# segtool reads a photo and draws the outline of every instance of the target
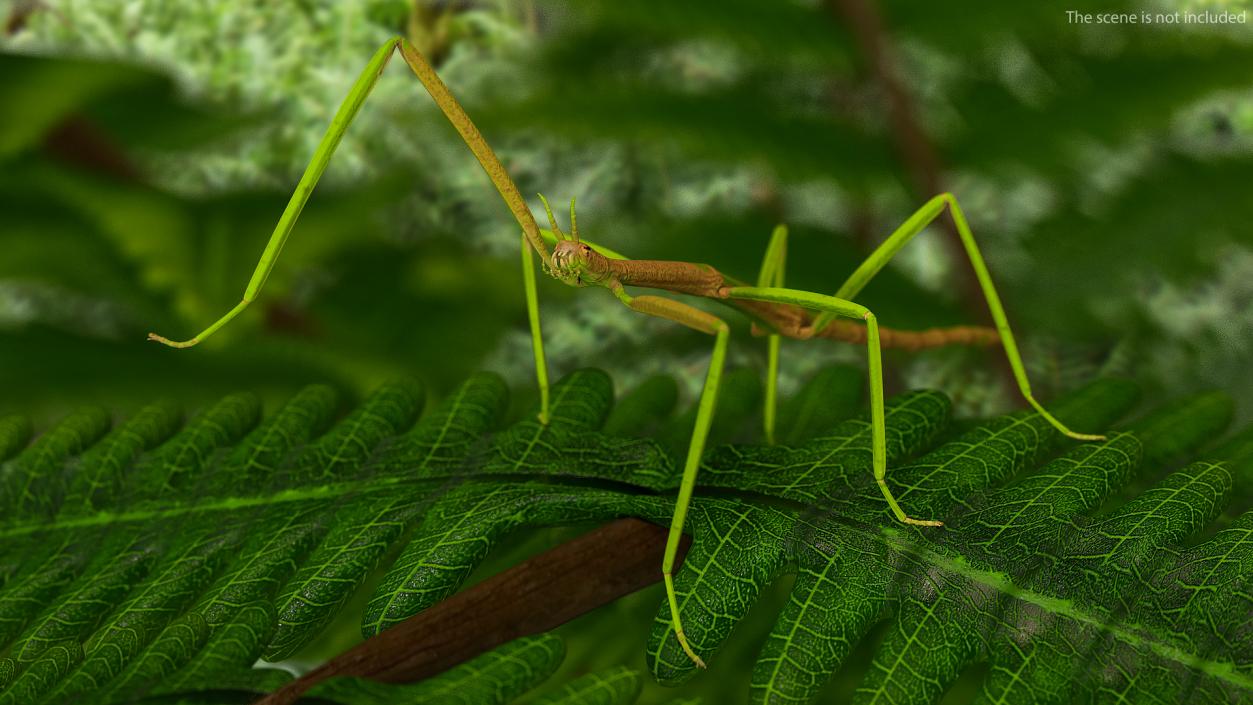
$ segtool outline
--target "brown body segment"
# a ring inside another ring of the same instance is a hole
[[[720,298],[720,290],[730,282],[712,266],[685,262],[657,260],[607,260],[611,275],[624,285],[661,289],[677,293],[714,298]]]
[[[920,331],[914,331],[891,329],[880,326],[879,330],[881,347],[914,351],[951,345],[988,346],[1000,344],[999,334],[994,328],[979,326],[960,326],[933,328]],[[853,343],[865,343],[867,334],[865,326],[853,321],[836,320],[831,322],[825,329],[813,336]]]
[[[839,319],[832,321],[821,331],[815,331],[812,326],[814,317],[811,312],[796,306],[744,300],[727,301],[772,330],[767,331],[760,325],[754,325],[754,335],[761,335],[774,331],[785,337],[796,339],[822,338],[863,345],[867,339],[867,329],[861,322]],[[980,326],[960,326],[933,328],[919,331],[893,329],[879,326],[880,347],[913,351],[952,345],[985,346],[999,344],[1000,339],[996,329]]]
[[[833,321],[822,330],[815,332],[812,326],[815,314],[795,305],[726,298],[725,288],[742,284],[724,275],[711,265],[659,260],[627,260],[605,259],[610,277],[624,285],[658,289],[678,293],[716,299],[735,307],[758,323],[786,337],[797,339],[823,338],[858,344],[865,343],[867,335],[865,326],[859,322],[840,320]],[[898,330],[880,326],[881,347],[903,349],[911,351],[952,345],[988,346],[1000,343],[996,329],[980,326],[958,326],[917,331]],[[765,332],[755,325],[754,332]]]

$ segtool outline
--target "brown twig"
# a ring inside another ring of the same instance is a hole
[[[598,607],[659,581],[667,530],[640,519],[620,519],[563,544],[492,577],[363,642],[262,699],[254,705],[289,705],[319,682],[334,676],[354,676],[394,683],[412,682],[430,677],[497,646],[523,636],[544,633]],[[680,553],[680,561],[689,543],[685,540]]]

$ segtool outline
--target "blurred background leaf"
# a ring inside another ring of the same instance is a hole
[[[708,261],[735,276],[751,279],[774,223],[793,227],[788,284],[828,292],[934,189],[954,190],[972,219],[1044,397],[1059,394],[1098,372],[1135,371],[1150,390],[1164,395],[1215,384],[1247,397],[1253,383],[1239,373],[1253,339],[1253,245],[1244,190],[1253,161],[1249,25],[1087,25],[1070,22],[1065,12],[1242,11],[1246,4],[1168,1],[1020,8],[969,0],[959,8],[864,0],[793,2],[428,1],[167,3],[143,0],[121,5],[64,1],[0,3],[7,21],[0,66],[0,244],[0,327],[15,363],[4,365],[7,406],[56,410],[88,398],[145,399],[149,388],[178,388],[185,399],[209,398],[256,381],[279,396],[316,374],[359,392],[396,373],[423,368],[435,396],[473,368],[493,367],[519,386],[532,376],[517,269],[516,228],[472,158],[411,76],[393,66],[346,138],[256,307],[202,348],[182,354],[145,348],[146,331],[189,336],[236,302],[285,199],[338,102],[372,50],[391,34],[404,33],[425,51],[474,116],[524,192],[579,198],[588,235],[633,256]],[[638,319],[606,296],[573,294],[547,281],[541,286],[547,335],[556,373],[595,361],[628,385],[661,371],[678,372],[689,399],[703,367],[708,342],[662,323]],[[908,248],[861,297],[887,324],[907,328],[985,320],[967,265],[939,226]],[[892,387],[935,386],[953,394],[961,413],[989,413],[1016,405],[996,352],[953,350],[889,358]],[[857,360],[861,352],[836,345],[795,343],[784,345],[784,391],[832,360]],[[762,348],[740,320],[733,361],[760,367]],[[106,366],[111,375],[86,374],[79,352]]]

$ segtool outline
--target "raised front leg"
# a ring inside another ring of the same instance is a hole
[[[176,348],[190,347],[204,340],[242,313],[259,295],[300,215],[346,131],[360,110],[395,51],[399,49],[405,61],[468,146],[499,192],[522,229],[524,287],[541,399],[540,421],[548,421],[549,394],[547,372],[541,338],[532,250],[538,252],[546,269],[551,267],[551,258],[539,229],[514,183],[495,154],[464,110],[423,56],[405,39],[396,37],[383,44],[361,73],[336,113],[295,189],[268,242],[239,303],[197,335],[184,341],[175,341],[152,332],[148,339]]]
[[[1065,435],[1080,440],[1105,440],[1103,435],[1078,433],[1068,428],[1037,402],[1031,391],[1029,381],[1007,318],[989,272],[962,210],[952,194],[945,193],[931,199],[908,219],[850,275],[834,296],[840,299],[852,300],[899,250],[948,207],[985,298],[1016,381],[1025,400],[1052,425]],[[818,332],[834,319],[837,314],[825,313],[815,320],[814,327]]]
[[[259,295],[300,214],[325,170],[340,141],[372,90],[395,50],[399,48],[404,59],[469,147],[504,199],[523,231],[526,242],[538,252],[546,267],[551,265],[550,257],[538,227],[515,185],[472,121],[423,57],[407,40],[398,37],[387,41],[376,53],[359,76],[340,106],[294,191],[267,244],[239,303],[197,335],[184,341],[175,341],[154,333],[148,335],[148,339],[176,348],[185,348],[198,344],[242,313]]]

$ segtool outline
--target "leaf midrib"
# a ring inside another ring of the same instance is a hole
[[[1146,647],[1163,658],[1200,671],[1246,690],[1253,690],[1253,676],[1245,675],[1237,671],[1233,663],[1225,661],[1215,661],[1147,636],[1132,627],[1109,621],[1090,611],[1081,609],[1069,600],[1045,595],[1016,584],[1011,576],[997,571],[980,569],[966,563],[965,558],[952,558],[926,548],[908,539],[899,528],[883,527],[876,534],[852,525],[847,528],[884,544],[890,549],[906,552],[931,565],[968,579],[977,584],[991,588],[1013,599],[1020,599],[1056,616],[1065,617],[1106,632],[1127,644]]]
[[[1146,648],[1163,658],[1189,668],[1193,668],[1240,688],[1253,691],[1253,677],[1240,674],[1231,663],[1211,660],[1154,638],[1135,628],[1108,621],[1097,614],[1077,607],[1070,600],[1049,596],[1017,585],[1009,575],[997,571],[980,569],[968,564],[964,556],[956,559],[931,550],[912,540],[898,528],[884,526],[875,531],[855,524],[844,524],[843,529],[881,543],[889,549],[908,553],[929,564],[993,589],[1010,598],[1022,600],[1054,615],[1067,618],[1108,632],[1117,639],[1133,646]],[[251,507],[335,497],[355,492],[371,492],[387,487],[405,484],[418,485],[445,483],[447,478],[415,479],[403,477],[374,477],[365,480],[285,490],[266,496],[224,498],[218,501],[192,506],[183,505],[162,509],[148,509],[122,513],[105,512],[51,523],[16,525],[0,530],[0,538],[29,534],[40,531],[83,527],[216,511],[230,511]],[[466,483],[507,481],[515,476],[511,473],[465,478]],[[517,475],[516,480],[536,480],[533,475]],[[560,485],[565,478],[548,477],[547,481]],[[780,498],[762,493],[761,498],[779,502]],[[746,492],[749,497],[761,493]],[[784,500],[787,504],[805,505]],[[672,492],[657,493],[663,497]]]

